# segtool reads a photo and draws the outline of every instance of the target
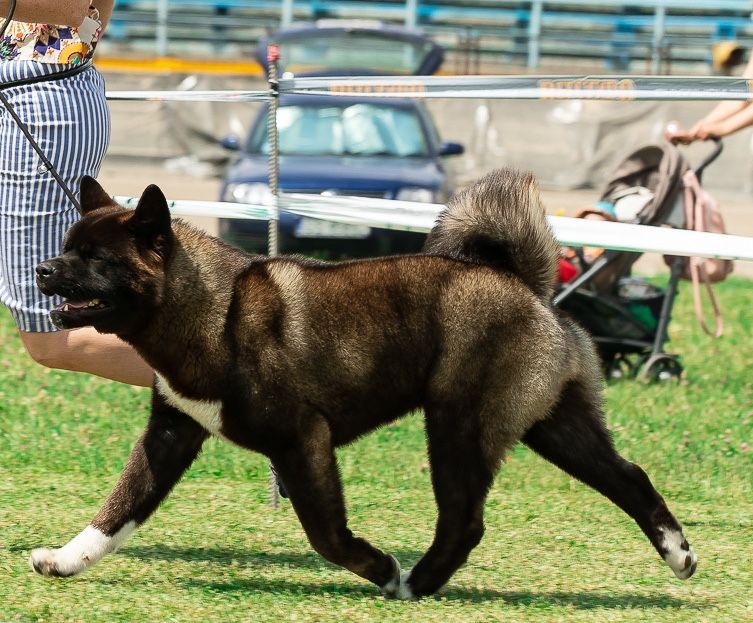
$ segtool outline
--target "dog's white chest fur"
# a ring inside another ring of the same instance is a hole
[[[215,435],[221,435],[220,430],[222,424],[221,413],[223,404],[219,401],[205,401],[188,398],[181,395],[172,388],[164,377],[157,373],[155,387],[163,397],[167,403],[186,414],[203,426],[206,430]]]

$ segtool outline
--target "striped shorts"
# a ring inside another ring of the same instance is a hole
[[[8,307],[20,330],[32,332],[47,332],[56,330],[48,318],[49,311],[61,299],[43,296],[35,284],[35,268],[38,263],[60,253],[64,233],[79,217],[78,213],[2,104],[0,104],[0,301]],[[110,139],[110,116],[105,97],[104,79],[95,68],[89,68],[76,75],[29,85],[7,88],[3,92],[66,184],[77,195],[82,175],[97,176]],[[0,84],[61,71],[69,66],[28,61],[0,61]]]

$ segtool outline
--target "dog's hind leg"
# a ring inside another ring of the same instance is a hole
[[[144,522],[166,496],[195,458],[208,434],[200,425],[183,413],[164,403],[158,392],[154,392],[151,418],[144,433],[136,444],[114,489],[89,526],[64,546],[57,549],[36,549],[32,551],[30,562],[33,569],[42,575],[53,576],[71,576],[86,570],[107,554],[117,549],[137,526]]]
[[[484,503],[498,466],[501,452],[482,447],[484,436],[479,429],[477,421],[469,415],[462,418],[455,417],[443,409],[426,409],[426,427],[433,488],[438,509],[438,515],[433,542],[424,555],[410,572],[404,573],[401,582],[401,598],[433,594],[443,586],[460,566],[465,563],[470,553],[480,542],[484,532],[483,517]]]
[[[560,401],[549,417],[535,424],[523,437],[523,441],[536,452],[571,475],[600,492],[633,518],[678,578],[687,579],[695,572],[697,563],[696,555],[684,537],[680,525],[667,507],[662,497],[654,488],[645,472],[638,466],[626,460],[617,453],[605,424],[601,410],[583,386],[573,381],[564,391]]]
[[[305,418],[295,439],[285,448],[270,452],[272,461],[285,486],[292,505],[314,550],[326,559],[374,583],[387,592],[389,586],[399,582],[399,567],[394,558],[380,551],[364,539],[355,537],[347,525],[346,509],[329,426],[323,418],[311,415]]]

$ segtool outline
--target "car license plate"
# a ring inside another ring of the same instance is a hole
[[[295,236],[299,238],[334,238],[363,239],[369,236],[371,232],[371,227],[364,225],[358,225],[332,222],[319,219],[302,217],[295,229]]]

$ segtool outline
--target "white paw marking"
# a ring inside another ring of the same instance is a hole
[[[163,397],[167,403],[189,416],[202,426],[213,435],[220,436],[220,431],[222,424],[221,412],[223,404],[219,401],[204,401],[187,398],[178,393],[171,387],[166,379],[157,373],[155,387]]]
[[[130,521],[123,526],[114,536],[108,536],[98,529],[90,525],[65,545],[57,549],[39,548],[32,551],[29,562],[33,570],[43,575],[50,576],[71,576],[86,570],[97,562],[105,555],[116,550],[136,528],[136,522]]]
[[[415,599],[415,596],[407,583],[410,576],[411,570],[402,571],[398,562],[393,556],[390,556],[393,560],[396,571],[394,576],[388,583],[380,588],[385,596],[402,600],[408,600]]]
[[[390,597],[394,596],[399,588],[400,584],[401,570],[399,563],[394,556],[389,555],[393,562],[395,573],[392,579],[380,588],[382,592],[386,596]]]
[[[685,580],[691,577],[696,570],[698,559],[693,549],[688,545],[681,532],[671,528],[659,528],[662,535],[662,540],[661,545],[666,551],[664,557],[665,561],[679,579]],[[683,548],[683,544],[687,545],[687,549]]]
[[[412,591],[408,583],[411,573],[411,569],[400,573],[400,582],[399,587],[395,595],[396,598],[402,600],[411,600],[416,598]]]

